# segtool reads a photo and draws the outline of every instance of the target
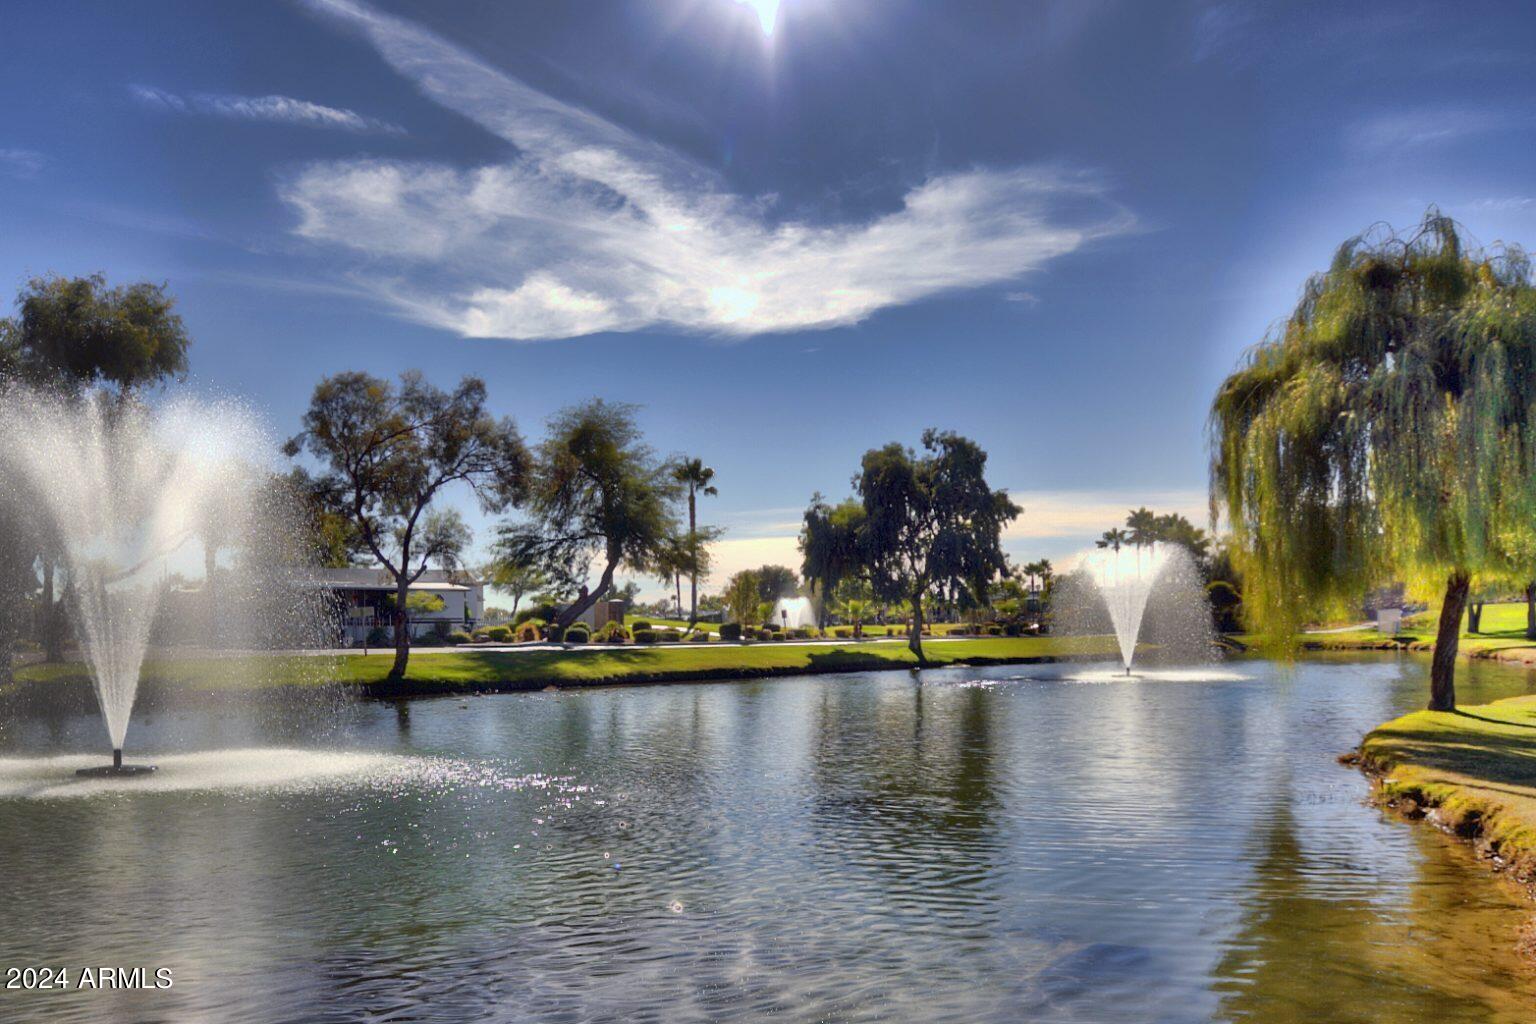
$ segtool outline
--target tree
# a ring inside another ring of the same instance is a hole
[[[849,498],[835,506],[829,505],[820,493],[815,493],[804,516],[799,542],[802,559],[801,573],[807,584],[812,597],[820,594],[824,611],[830,598],[845,579],[868,579],[859,550],[859,539],[865,519],[864,507],[856,498]]]
[[[127,399],[138,391],[186,374],[190,339],[165,287],[145,282],[109,287],[100,273],[75,279],[51,275],[30,279],[16,298],[16,316],[0,321],[0,384],[13,380],[74,397],[89,387],[101,387]],[[36,611],[36,625],[48,661],[59,661],[65,629],[61,598],[55,596],[55,576],[63,555],[51,531],[37,530],[29,532],[38,549],[31,554],[40,565],[43,585]],[[17,599],[4,588],[0,588],[0,604]]]
[[[795,596],[799,588],[799,580],[794,570],[782,565],[769,564],[761,566],[755,571],[759,581],[760,600],[772,604],[785,597]]]
[[[1455,707],[1454,672],[1461,618],[1475,579],[1484,585],[1529,580],[1530,566],[1506,540],[1536,512],[1536,301],[1527,256],[1515,247],[1487,252],[1466,249],[1456,224],[1431,209],[1418,231],[1404,238],[1384,229],[1345,243],[1326,272],[1312,277],[1287,324],[1255,348],[1218,391],[1211,411],[1213,511],[1224,512],[1231,525],[1246,610],[1274,635],[1290,638],[1307,616],[1342,614],[1369,588],[1398,578],[1421,593],[1438,589],[1442,604],[1431,670],[1431,710]]]
[[[190,340],[180,316],[174,312],[175,301],[162,286],[145,282],[109,287],[102,273],[70,279],[54,275],[30,279],[17,298],[17,315],[6,332],[12,353],[9,359],[19,376],[29,384],[73,393],[98,385],[124,394],[186,375]]]
[[[715,473],[713,469],[705,466],[699,458],[683,458],[673,468],[673,479],[686,488],[688,508],[688,550],[691,556],[691,563],[688,568],[690,580],[690,605],[688,628],[695,626],[698,619],[698,579],[706,571],[699,562],[706,556],[697,521],[697,497],[702,496],[715,496],[719,492],[712,483]],[[719,535],[717,531],[710,531],[710,540]]]
[[[290,458],[305,450],[323,465],[325,485],[343,495],[347,513],[373,558],[389,572],[395,584],[395,660],[389,677],[396,682],[404,677],[409,658],[408,591],[433,561],[455,562],[468,534],[457,515],[428,515],[433,503],[450,485],[467,485],[485,511],[501,511],[520,500],[526,491],[530,458],[514,423],[508,418],[496,419],[486,409],[486,384],[475,377],[465,377],[451,393],[431,386],[417,370],[402,374],[399,387],[362,372],[345,372],[324,379],[316,386],[300,432],[284,448]]]
[[[753,625],[759,620],[757,616],[759,603],[760,580],[752,570],[742,570],[735,574],[728,580],[724,596],[725,607],[732,619],[746,627]]]
[[[1130,535],[1126,531],[1116,528],[1104,532],[1096,542],[1096,546],[1101,549],[1105,548],[1112,549],[1117,555],[1122,547],[1131,543]]]
[[[1007,560],[1001,549],[1001,530],[1022,512],[1002,490],[991,490],[984,478],[986,454],[975,442],[956,434],[929,429],[922,436],[922,456],[897,443],[865,452],[855,484],[864,514],[855,520],[854,549],[877,599],[890,602],[909,601],[913,617],[909,646],[921,665],[926,663],[921,644],[924,601],[934,597],[956,600],[964,593],[985,595],[991,579],[1007,572]],[[819,530],[828,517],[813,504],[806,517],[807,531]],[[837,537],[803,537],[818,551]],[[829,565],[817,564],[818,573],[826,572]]]
[[[523,563],[498,548],[494,558],[482,571],[483,582],[512,596],[512,607],[506,616],[507,620],[513,618],[523,597],[537,592],[547,587],[548,579],[545,573],[537,567]]]
[[[1142,507],[1128,513],[1126,522],[1129,543],[1137,547],[1152,547],[1160,539],[1157,516],[1149,509]]]
[[[502,528],[505,548],[524,561],[544,568],[556,582],[578,590],[578,597],[556,617],[555,630],[558,635],[612,588],[615,574],[621,566],[640,573],[651,573],[678,530],[671,508],[680,490],[668,467],[660,464],[641,439],[633,405],[607,403],[598,399],[560,411],[550,421],[548,434],[538,451],[528,509],[531,522]],[[603,565],[596,588],[589,589],[587,582],[595,559]]]

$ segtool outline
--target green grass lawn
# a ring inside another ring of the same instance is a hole
[[[487,689],[525,689],[553,685],[583,685],[897,668],[917,664],[904,643],[799,645],[771,643],[678,648],[666,645],[585,650],[499,651],[464,650],[419,652],[412,657],[407,675],[408,691],[421,693]],[[393,655],[382,653],[324,658],[274,656],[170,659],[147,662],[142,677],[148,686],[214,689],[260,689],[342,682],[383,694]],[[940,642],[925,649],[930,664],[1005,662],[1075,655],[1111,654],[1114,650],[1112,638],[1046,638],[971,639]],[[30,666],[17,673],[17,686],[56,684],[90,685],[85,667],[78,664]]]
[[[624,623],[632,629],[636,621],[645,621],[658,628],[671,628],[682,630],[687,628],[686,619],[671,619],[640,615],[627,615]],[[889,625],[865,624],[862,631],[866,637],[888,636],[898,632],[904,632],[906,627],[902,625]],[[934,635],[943,636],[954,630],[964,627],[959,624],[938,624],[929,627]],[[717,636],[721,628],[719,623],[707,623],[701,622],[695,627]],[[835,628],[853,628],[850,626],[840,626]]]
[[[1463,654],[1483,655],[1505,650],[1529,648],[1536,652],[1536,642],[1525,637],[1526,605],[1522,602],[1488,603],[1484,608],[1480,633],[1467,632],[1467,619],[1464,617],[1459,648]],[[1338,633],[1320,633],[1306,634],[1300,638],[1305,645],[1329,648],[1354,648],[1393,645],[1431,646],[1437,631],[1439,609],[1432,608],[1403,620],[1402,629],[1394,636],[1385,635],[1370,627]],[[1263,637],[1244,633],[1237,638],[1251,646],[1262,646]]]
[[[1381,793],[1387,800],[1409,808],[1434,808],[1442,823],[1461,834],[1481,837],[1523,877],[1536,879],[1536,697],[1525,696],[1446,712],[1418,711],[1386,723],[1369,734],[1362,743],[1361,756],[1366,768],[1381,776]]]

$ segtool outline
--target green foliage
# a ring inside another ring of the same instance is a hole
[[[592,638],[597,642],[608,643],[621,643],[630,639],[630,632],[622,623],[615,621],[610,621],[596,631]]]
[[[565,630],[561,638],[564,643],[571,643],[584,644],[590,641],[591,635],[588,629],[583,625],[573,625]]]
[[[1001,547],[1001,530],[1022,512],[1003,491],[990,489],[984,477],[986,454],[975,442],[956,434],[929,429],[922,434],[923,455],[895,443],[866,452],[856,484],[861,505],[858,511],[845,505],[830,508],[818,495],[805,517],[801,539],[805,576],[828,588],[847,576],[860,575],[869,581],[877,601],[910,602],[915,617],[921,618],[924,600],[938,599],[951,601],[985,595],[992,580],[1009,569]],[[914,636],[911,649],[921,659],[920,636]]]
[[[621,565],[640,572],[651,572],[678,532],[671,505],[681,492],[668,466],[658,462],[650,448],[643,443],[632,406],[595,400],[557,412],[550,422],[547,437],[539,447],[528,505],[530,522],[503,527],[499,550],[520,564],[538,566],[560,586],[583,595],[561,613],[560,621],[569,624],[612,587],[614,574]],[[595,559],[603,566],[600,584],[589,593],[584,586]]]
[[[485,634],[490,641],[497,643],[507,643],[512,641],[513,637],[513,631],[510,627],[503,625],[497,625],[489,628],[485,630]]]
[[[1342,245],[1329,270],[1312,278],[1286,325],[1259,345],[1221,387],[1211,409],[1213,510],[1228,517],[1234,542],[1233,561],[1243,580],[1243,605],[1251,620],[1272,635],[1291,637],[1306,619],[1346,615],[1366,588],[1401,578],[1423,595],[1453,579],[1521,583],[1531,577],[1536,555],[1536,303],[1526,254],[1513,247],[1486,252],[1467,250],[1454,223],[1431,209],[1419,230],[1406,238],[1382,230]]]
[[[536,642],[543,638],[546,625],[544,621],[537,619],[529,619],[520,624],[515,631],[516,642]],[[512,631],[508,630],[509,638],[513,635]],[[493,639],[496,638],[493,630]]]
[[[190,341],[180,316],[174,312],[175,301],[162,286],[144,282],[109,288],[102,274],[85,277],[67,278],[52,275],[30,279],[17,298],[17,315],[0,330],[0,348],[9,351],[0,358],[30,384],[75,392],[84,387],[107,386],[125,392],[186,376]]]
[[[742,570],[733,575],[727,582],[724,596],[727,612],[738,623],[749,626],[762,621],[759,615],[760,597],[760,581],[755,572],[751,570]]]
[[[742,627],[740,623],[734,622],[729,622],[721,625],[719,633],[722,641],[731,642],[737,642],[741,640],[742,634]]]
[[[386,646],[390,641],[390,631],[385,627],[376,625],[367,632],[365,640],[365,645],[371,647]]]
[[[472,638],[470,634],[462,631],[453,631],[448,634],[446,639],[449,644],[455,646],[466,644],[471,642]]]
[[[798,590],[799,582],[794,570],[785,566],[769,564],[762,566],[755,570],[758,580],[760,601],[772,605],[782,598],[795,596]]]
[[[633,633],[634,642],[638,644],[651,644],[657,642],[658,638],[658,632],[652,629],[636,629]]]

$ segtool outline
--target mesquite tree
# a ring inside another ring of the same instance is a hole
[[[486,385],[475,377],[465,377],[451,393],[432,386],[415,370],[402,373],[400,387],[362,372],[344,372],[321,380],[303,419],[304,430],[284,447],[289,457],[306,450],[325,467],[325,484],[344,497],[344,505],[366,548],[394,580],[395,659],[389,678],[398,682],[405,675],[409,654],[408,590],[433,561],[451,565],[468,536],[457,515],[431,514],[430,507],[446,488],[457,483],[469,487],[485,511],[502,511],[523,498],[530,458],[512,419],[495,419],[486,409]]]
[[[613,587],[614,575],[621,565],[637,572],[650,572],[673,549],[678,530],[672,507],[681,490],[668,465],[662,464],[642,441],[632,405],[607,403],[599,399],[563,410],[551,418],[547,438],[539,445],[528,505],[531,522],[504,526],[498,549],[518,563],[542,568],[559,588],[577,591],[578,597],[557,616],[552,632],[558,636]],[[596,587],[589,586],[588,580],[594,561],[602,566]]]
[[[1473,585],[1523,585],[1533,568],[1519,539],[1536,512],[1536,298],[1526,254],[1514,248],[1468,251],[1455,224],[1432,209],[1417,232],[1404,238],[1383,229],[1344,244],[1327,271],[1311,278],[1290,320],[1257,347],[1220,388],[1211,411],[1213,515],[1226,515],[1234,535],[1234,559],[1245,578],[1244,604],[1272,636],[1292,637],[1306,618],[1344,614],[1369,587],[1397,579],[1442,601],[1432,667],[1430,709],[1449,710],[1455,707],[1454,668],[1461,618]]]
[[[913,614],[909,646],[920,663],[926,662],[921,643],[925,600],[934,597],[984,596],[992,579],[1009,571],[1001,546],[1001,530],[1023,511],[1001,490],[991,490],[984,477],[986,454],[975,442],[956,434],[929,429],[922,434],[923,455],[896,443],[866,452],[856,484],[863,515],[841,515],[818,500],[807,514],[801,542],[806,558],[804,574],[824,585],[862,570],[880,601],[909,602]]]

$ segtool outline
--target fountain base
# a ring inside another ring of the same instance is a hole
[[[93,768],[77,769],[76,775],[82,777],[114,777],[144,775],[152,773],[157,770],[155,766],[149,765],[127,765],[123,764],[121,748],[113,750],[113,764]]]

